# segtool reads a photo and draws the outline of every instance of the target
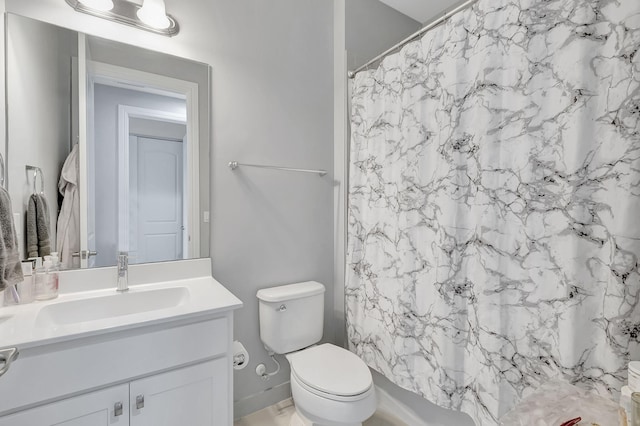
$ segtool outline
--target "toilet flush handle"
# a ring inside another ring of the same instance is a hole
[[[283,312],[287,310],[287,308],[285,304],[283,304],[276,310],[279,312]]]

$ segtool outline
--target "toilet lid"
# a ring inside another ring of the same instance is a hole
[[[366,364],[356,355],[342,348],[329,344],[323,344],[289,355],[289,359],[292,370],[298,379],[310,387],[329,394],[341,396],[352,396],[361,394],[367,391],[372,385],[372,376]]]

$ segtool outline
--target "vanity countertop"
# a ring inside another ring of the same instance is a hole
[[[15,347],[22,349],[152,325],[170,322],[217,316],[241,307],[243,303],[211,276],[129,286],[128,292],[118,293],[115,289],[115,282],[112,288],[60,294],[56,299],[16,306],[0,308],[0,348]]]

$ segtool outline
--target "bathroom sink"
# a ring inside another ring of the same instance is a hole
[[[112,294],[81,300],[62,301],[45,306],[39,311],[35,322],[37,327],[45,327],[53,325],[65,325],[82,323],[113,318],[142,313],[177,307],[184,303],[189,298],[189,290],[185,287],[171,287],[141,291],[131,291],[123,293]]]

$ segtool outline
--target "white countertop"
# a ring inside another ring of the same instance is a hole
[[[209,276],[130,286],[127,294],[139,293],[175,287],[185,287],[189,294],[177,306],[75,323],[65,324],[43,323],[42,318],[38,319],[42,309],[50,305],[109,296],[119,297],[114,284],[112,288],[61,294],[53,300],[0,308],[0,349],[12,347],[22,349],[140,327],[207,316],[214,316],[242,307],[242,302],[217,281]]]

